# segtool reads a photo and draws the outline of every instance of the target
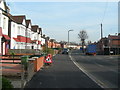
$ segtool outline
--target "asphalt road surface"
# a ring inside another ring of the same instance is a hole
[[[101,88],[98,84],[87,75],[75,65],[75,64],[71,59],[70,55],[59,54],[57,55],[53,58],[53,62],[52,66],[45,68],[37,72],[33,77],[30,82],[26,84],[25,88]],[[81,56],[78,54],[72,54],[73,58],[74,56],[76,60],[80,60],[79,59],[81,60],[77,62],[83,61],[82,58],[78,58]],[[93,70],[98,72],[96,73],[100,73],[100,70],[95,70],[96,68]],[[86,60],[86,63],[90,63],[91,62],[87,62]],[[85,63],[85,62],[82,63],[84,63],[83,66]],[[116,83],[114,80],[113,81]],[[91,68],[93,68],[92,66]]]
[[[70,56],[72,60],[79,69],[81,70],[89,77],[99,85],[104,88],[118,88],[119,85],[120,87],[120,83],[118,83],[118,76],[120,76],[120,73],[118,71],[118,61],[120,58],[117,56],[101,55],[91,56],[83,54],[78,50],[76,51],[72,51],[70,54]]]

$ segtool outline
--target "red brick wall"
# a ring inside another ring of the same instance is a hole
[[[44,56],[39,58],[38,58],[33,61],[32,63],[34,63],[34,70],[35,72],[40,70],[41,66],[42,68],[44,64]]]
[[[110,46],[115,45],[120,45],[120,39],[119,41],[117,40],[113,40],[113,42],[112,40],[110,44],[112,45]]]

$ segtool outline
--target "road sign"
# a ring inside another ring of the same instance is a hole
[[[52,63],[52,58],[48,55],[44,61],[46,63]]]

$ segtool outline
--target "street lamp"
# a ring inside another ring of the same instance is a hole
[[[68,30],[68,48],[69,46],[69,32],[74,30]]]

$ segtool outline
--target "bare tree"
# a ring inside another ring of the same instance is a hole
[[[88,38],[87,32],[84,30],[83,30],[79,32],[78,37],[82,43],[83,53],[84,51],[85,40]]]

